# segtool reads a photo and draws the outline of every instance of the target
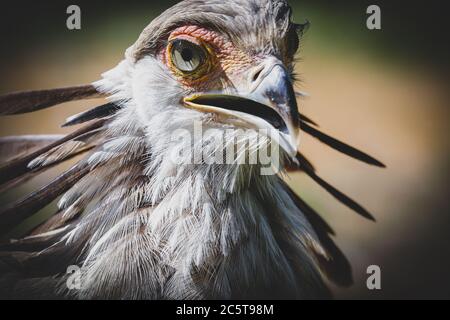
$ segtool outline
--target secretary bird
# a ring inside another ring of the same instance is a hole
[[[0,296],[8,298],[119,299],[320,299],[331,297],[325,278],[345,287],[352,283],[351,265],[332,239],[334,232],[322,218],[283,181],[283,176],[293,171],[302,171],[341,202],[368,219],[374,219],[364,208],[319,177],[313,166],[298,150],[300,132],[310,135],[337,150],[372,165],[384,167],[378,160],[319,131],[316,123],[299,112],[296,99],[303,94],[295,91],[294,59],[307,24],[292,23],[290,6],[284,0],[184,0],[168,9],[148,25],[117,66],[103,74],[101,79],[91,84],[55,89],[11,93],[0,97],[0,116],[33,112],[70,101],[106,97],[107,103],[68,118],[63,127],[76,126],[76,130],[65,136],[16,136],[1,138],[0,191],[8,190],[70,159],[73,165],[46,185],[18,200],[3,206],[0,212]],[[18,239],[10,239],[10,231],[57,199],[57,207],[49,218]],[[76,290],[67,286],[69,266],[78,266],[81,284]],[[263,163],[261,154],[265,147],[271,163]],[[196,126],[203,130],[199,136]]]

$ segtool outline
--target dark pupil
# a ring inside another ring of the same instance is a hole
[[[191,61],[193,57],[193,53],[191,49],[189,48],[183,48],[181,52],[181,55],[184,61]]]

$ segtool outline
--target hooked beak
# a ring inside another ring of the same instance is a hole
[[[275,140],[293,159],[296,156],[299,137],[299,115],[294,90],[288,74],[283,65],[277,63],[261,71],[257,79],[253,79],[250,89],[243,92],[237,90],[236,94],[215,93],[195,94],[183,99],[185,106],[203,112],[210,113],[214,113],[219,121],[241,127],[252,129],[265,129],[266,135]]]

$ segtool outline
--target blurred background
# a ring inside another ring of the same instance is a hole
[[[302,41],[297,70],[302,80],[296,87],[310,95],[299,102],[301,111],[319,123],[321,130],[369,153],[386,164],[387,169],[378,169],[358,162],[336,152],[307,136],[303,137],[301,148],[317,167],[319,175],[362,204],[376,216],[376,223],[364,220],[336,201],[308,178],[300,174],[290,176],[289,183],[335,228],[337,242],[350,260],[354,270],[355,284],[349,288],[333,288],[336,298],[357,299],[450,298],[450,246],[449,161],[450,152],[448,122],[450,118],[448,78],[449,41],[446,32],[444,2],[376,1],[291,1],[296,22],[310,21],[311,26]],[[124,50],[136,40],[141,30],[157,15],[175,1],[16,1],[2,4],[0,15],[0,34],[2,45],[0,52],[0,95],[12,91],[59,87],[92,82],[122,59]],[[63,133],[68,131],[59,127],[66,117],[96,105],[100,102],[92,100],[66,104],[32,114],[0,118],[0,135]],[[366,29],[366,9],[371,3],[381,6],[382,31]],[[66,27],[66,9],[71,3],[81,6],[81,30],[70,31]],[[373,263],[381,268],[381,290],[368,290],[366,286],[366,268]],[[41,175],[34,179],[29,186],[0,195],[1,204],[48,181],[49,177]]]

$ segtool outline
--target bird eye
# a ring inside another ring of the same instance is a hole
[[[206,57],[204,50],[199,46],[195,44],[185,40],[174,40],[171,45],[171,58],[172,62],[180,71],[188,73],[193,72],[199,68],[205,61]]]

